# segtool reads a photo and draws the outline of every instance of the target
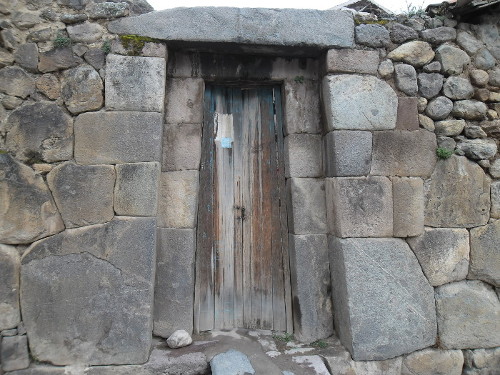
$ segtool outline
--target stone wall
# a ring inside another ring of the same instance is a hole
[[[397,374],[487,374],[499,369],[500,307],[500,219],[500,44],[498,16],[483,17],[477,25],[427,17],[363,23],[361,16],[339,12],[343,30],[332,33],[339,40],[325,47],[330,36],[307,41],[309,57],[235,56],[222,51],[193,52],[171,47],[168,38],[149,39],[147,21],[132,36],[120,38],[107,30],[110,20],[151,11],[144,1],[107,2],[84,0],[1,0],[0,5],[0,188],[0,329],[2,336],[0,373],[27,368],[32,360],[59,365],[116,365],[144,363],[148,358],[153,334],[167,338],[177,327],[192,331],[198,180],[205,81],[249,79],[282,82],[285,120],[285,151],[295,337],[308,342],[329,336],[335,331],[360,369],[366,361],[381,369],[393,359]],[[278,44],[282,41],[247,38],[242,44]],[[268,54],[272,46],[251,53]],[[296,47],[285,43],[285,53]],[[117,20],[111,30],[122,28]]]

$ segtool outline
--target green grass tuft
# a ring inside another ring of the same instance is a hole
[[[450,158],[453,154],[454,153],[453,150],[451,150],[444,148],[440,147],[436,149],[436,154],[438,158],[442,159],[446,159]]]

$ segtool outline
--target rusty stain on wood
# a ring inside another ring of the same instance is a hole
[[[283,139],[280,88],[275,86],[243,87],[208,85],[206,91],[200,179],[200,202],[198,219],[195,306],[195,330],[200,331],[238,327],[270,329],[292,332],[290,281],[287,246],[288,233],[284,197]]]

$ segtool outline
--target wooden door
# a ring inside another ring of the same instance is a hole
[[[197,332],[215,329],[252,328],[292,331],[290,279],[287,246],[288,235],[284,194],[285,177],[282,156],[283,144],[281,94],[279,86],[250,86],[246,87],[206,85],[205,98],[198,220],[194,325]]]

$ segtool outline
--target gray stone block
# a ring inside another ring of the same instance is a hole
[[[0,331],[16,328],[20,322],[19,293],[19,285],[20,257],[18,251],[15,247],[0,244],[0,327]]]
[[[337,75],[333,76],[326,76],[323,80],[323,104],[327,122],[327,127],[328,131],[340,129],[365,130],[376,130],[391,129],[395,128],[397,113],[398,99],[393,89],[384,81],[372,76],[350,75]]]
[[[6,122],[6,145],[9,150],[15,154],[16,158],[22,161],[36,160],[40,159],[48,162],[52,162],[71,159],[73,154],[73,121],[71,117],[62,110],[59,106],[54,103],[44,102],[38,102],[20,107],[12,111]]]
[[[104,112],[84,113],[78,116],[75,121],[75,160],[81,164],[111,164],[135,162],[160,161],[161,149],[162,117],[160,113],[122,112]]]
[[[167,338],[175,331],[181,329],[191,333],[193,329],[193,307],[194,273],[195,251],[196,247],[195,230],[191,229],[159,229],[157,257],[154,314],[154,327],[153,334]]]
[[[414,97],[398,97],[398,106],[397,117],[396,130],[407,130],[411,131],[419,129],[418,108],[418,98]]]
[[[3,337],[1,340],[0,350],[1,358],[0,362],[2,370],[7,372],[11,371],[24,369],[29,366],[30,362],[28,351],[28,342],[26,336],[12,336],[10,337]]]
[[[285,171],[286,177],[318,177],[322,176],[322,160],[321,139],[321,135],[303,134],[291,134],[285,137],[284,143],[285,165]]]
[[[194,228],[196,224],[198,199],[199,175],[198,171],[179,171],[175,172],[161,172],[160,181],[159,205],[158,218],[160,227],[169,228]]]
[[[0,92],[9,95],[20,97],[24,99],[35,92],[35,82],[33,78],[21,68],[14,66],[8,66],[0,70]]]
[[[108,223],[67,230],[60,234],[35,243],[26,251],[22,259],[21,280],[21,306],[32,355],[39,360],[59,365],[85,363],[90,365],[129,364],[144,363],[148,358],[151,344],[153,293],[155,261],[156,224],[153,218],[139,218],[119,217]]]
[[[376,75],[377,73],[380,59],[378,51],[350,49],[332,49],[327,52],[326,61],[326,71],[329,73],[362,73]]]
[[[170,124],[178,124],[185,123],[190,124],[203,122],[203,108],[204,86],[204,80],[200,78],[172,78],[167,81],[166,98],[166,122]]]
[[[448,349],[464,349],[487,348],[500,346],[500,321],[499,317],[500,311],[500,302],[493,288],[480,281],[462,281],[454,283],[446,284],[437,288],[435,293],[439,339],[441,347]]]
[[[316,80],[311,80],[297,81],[287,79],[284,83],[284,93],[285,109],[284,107],[285,116],[284,129],[285,135],[299,133],[306,133],[317,134],[321,132],[320,111],[319,88]]]
[[[491,183],[491,217],[494,218],[500,219],[500,181],[495,181]]]
[[[249,359],[244,353],[231,349],[226,352],[215,355],[210,362],[210,365],[213,375],[245,374],[255,374],[255,371],[251,364]]]
[[[114,210],[117,215],[132,216],[156,216],[157,208],[157,196],[159,184],[160,164],[156,162],[150,162],[148,163],[140,163],[120,164],[116,165],[116,183],[114,187]]]
[[[354,43],[354,23],[351,13],[343,11],[335,10],[269,9],[205,7],[195,8],[178,8],[145,14],[138,17],[125,18],[112,22],[108,26],[110,32],[121,34],[136,34],[166,40],[190,42],[235,43],[243,45],[257,45],[317,47],[325,48],[332,47],[352,47]]]
[[[415,69],[412,65],[406,64],[396,64],[395,67],[395,79],[396,87],[401,91],[409,96],[413,96],[417,95],[418,89],[417,78],[417,74]]]
[[[323,234],[314,234],[310,235],[289,235],[290,257],[290,266],[292,286],[294,334],[297,339],[304,342],[310,342],[330,336],[333,332],[333,318],[331,294],[330,273],[328,258],[328,251],[327,236]]]
[[[469,266],[469,232],[465,229],[435,228],[425,228],[425,232],[420,236],[406,239],[419,261],[424,273],[432,286],[437,286],[456,281],[462,280],[466,278]]]
[[[470,229],[470,265],[468,279],[479,279],[487,282],[497,287],[500,287],[500,253],[498,250],[500,242],[500,220],[497,220],[485,226]]]
[[[323,151],[324,159],[325,177],[359,176],[368,175],[370,171],[372,150],[372,133],[367,131],[353,131],[337,130],[326,134],[324,138],[324,147]]]
[[[480,166],[464,157],[454,156],[448,159],[438,161],[430,179],[424,183],[425,205],[425,225],[435,227],[464,227],[469,228],[484,225],[488,222],[490,207],[490,180]]]
[[[26,69],[33,72],[37,72],[38,60],[38,48],[36,43],[27,43],[19,46],[16,50],[14,54],[14,58],[17,64]]]
[[[129,56],[123,56],[111,54],[107,55],[106,70],[106,86],[105,105],[108,110],[143,111],[163,112],[164,107],[166,63],[164,58]]]
[[[288,228],[291,234],[323,234],[327,233],[326,214],[325,187],[324,179],[300,178],[291,178],[287,180],[287,194],[289,199],[288,208]]]
[[[66,228],[70,228],[107,222],[111,220],[114,216],[113,205],[113,190],[115,183],[115,171],[113,166],[93,165],[78,165],[71,162],[67,162],[57,166],[51,170],[47,176],[47,182],[61,213],[62,218],[65,224]]]
[[[322,356],[330,371],[330,374],[341,375],[401,375],[401,371],[402,357],[381,361],[353,361],[349,352],[342,347],[342,351],[336,348],[332,353],[329,352]]]
[[[0,154],[0,195],[2,199],[2,206],[0,218],[0,243],[9,244],[28,244],[38,239],[49,236],[64,230],[64,225],[48,187],[41,176],[36,174],[30,167],[20,163],[8,154]]]
[[[326,179],[327,221],[328,219],[329,232],[338,237],[393,237],[393,208],[392,185],[391,181],[385,177],[338,177]]]
[[[162,167],[162,171],[194,170],[198,170],[200,165],[202,128],[201,124],[166,124],[163,132]]]
[[[40,53],[39,58],[38,69],[43,73],[52,72],[74,67],[78,65],[80,61],[76,55],[74,55],[72,49],[68,47],[63,48],[59,48],[53,49],[49,51]]]
[[[443,350],[428,348],[410,354],[403,359],[401,375],[461,375],[464,362],[464,356],[461,350]]]
[[[452,75],[456,75],[461,74],[465,67],[470,64],[471,60],[465,51],[451,45],[443,44],[436,49],[436,60],[440,62],[442,66],[442,71],[447,74]]]
[[[377,175],[394,176],[410,176],[427,177],[431,175],[437,160],[436,154],[437,142],[434,134],[424,129],[414,131],[387,131],[375,132],[373,138],[373,151],[371,169],[371,174]]]
[[[393,232],[394,237],[407,237],[416,236],[422,234],[424,230],[424,205],[423,180],[419,178],[398,178],[392,178],[393,204]]]
[[[390,35],[388,30],[384,26],[375,24],[362,24],[355,27],[355,38],[357,43],[371,47],[383,47],[387,46],[390,42]]]
[[[354,360],[382,360],[394,357],[433,345],[436,339],[436,321],[433,289],[427,281],[416,258],[406,243],[400,239],[341,239],[329,236],[330,258],[336,331],[342,343],[351,353]]]

